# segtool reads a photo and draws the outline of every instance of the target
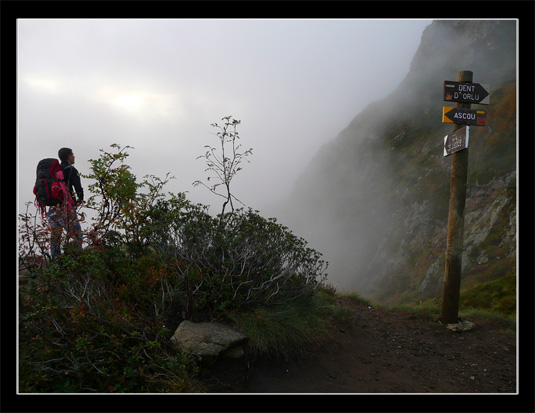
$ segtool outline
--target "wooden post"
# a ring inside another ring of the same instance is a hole
[[[452,154],[452,161],[447,238],[447,246],[442,310],[441,322],[445,324],[458,323],[458,316],[460,289],[463,246],[464,216],[465,208],[468,164],[468,148]],[[457,81],[462,82],[472,82],[474,74],[470,71],[462,71],[457,73]],[[456,107],[471,108],[471,103],[456,103]],[[454,131],[465,126],[456,124],[454,127]]]

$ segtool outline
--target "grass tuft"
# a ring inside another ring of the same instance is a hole
[[[268,306],[259,306],[247,312],[236,312],[231,315],[232,320],[236,323],[236,327],[250,336],[250,349],[254,357],[282,357],[286,359],[308,355],[320,345],[327,330],[327,319],[326,315],[328,311],[321,301],[313,297],[307,297],[284,305]]]

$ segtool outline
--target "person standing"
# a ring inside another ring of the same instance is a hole
[[[65,181],[73,199],[78,206],[83,203],[84,194],[83,189],[81,183],[80,175],[78,171],[74,166],[75,162],[75,156],[71,148],[61,148],[58,152],[58,157],[60,158],[62,171],[63,171]]]
[[[48,214],[52,229],[51,240],[51,253],[52,259],[56,258],[60,251],[60,246],[63,229],[65,229],[68,239],[72,237],[75,241],[78,248],[82,249],[82,243],[83,239],[81,231],[81,227],[76,210],[78,206],[83,204],[84,200],[84,195],[79,172],[74,166],[75,160],[75,156],[71,148],[64,147],[57,152],[61,162],[60,168],[63,173],[64,181],[71,197],[74,202],[70,203],[66,200],[70,197],[65,197],[64,203],[49,207]]]

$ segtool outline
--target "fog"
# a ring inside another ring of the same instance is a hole
[[[427,244],[432,239],[441,249],[446,243],[447,211],[451,170],[451,157],[443,157],[443,137],[452,131],[451,124],[442,124],[440,118],[443,104],[442,88],[444,79],[455,79],[457,72],[469,68],[474,71],[475,81],[489,82],[490,90],[515,80],[516,66],[516,22],[505,21],[437,21],[427,28],[421,45],[412,62],[410,71],[392,94],[369,105],[357,115],[335,140],[323,146],[299,180],[291,197],[283,203],[275,215],[308,241],[311,247],[321,252],[329,263],[328,280],[338,290],[355,290],[362,294],[385,291],[377,283],[391,279],[394,286],[403,270],[423,264],[428,255]],[[471,139],[471,147],[480,153],[486,150],[481,145],[488,140],[494,125],[480,131],[479,138]],[[434,271],[439,265],[437,260],[429,268]],[[419,254],[425,259],[410,261]],[[441,272],[432,279],[443,280]],[[466,52],[462,55],[456,51],[460,48]]]
[[[76,166],[83,175],[89,173],[89,159],[99,157],[99,149],[108,150],[112,143],[132,146],[127,162],[138,177],[151,174],[163,177],[168,172],[177,177],[166,186],[170,192],[186,192],[191,201],[212,205],[210,212],[219,213],[222,200],[201,186],[193,188],[192,183],[207,176],[203,161],[195,159],[204,152],[204,145],[218,143],[211,124],[229,115],[242,121],[238,129],[244,148],[253,147],[253,155],[232,183],[232,192],[248,206],[257,209],[283,198],[291,192],[296,179],[322,145],[332,139],[368,104],[389,94],[405,76],[428,20],[289,20],[73,19],[18,19],[17,24],[17,80],[18,208],[25,211],[25,203],[33,200],[32,190],[35,178],[35,167],[41,158],[57,156],[59,147],[71,147],[76,155]],[[82,182],[88,199],[89,179]]]
[[[329,278],[335,285],[341,274],[353,274],[345,256],[355,256],[356,242],[341,242],[349,233],[368,234],[368,238],[380,235],[376,222],[371,233],[365,222],[339,219],[360,204],[363,216],[376,220],[379,215],[390,216],[379,211],[381,203],[368,208],[369,202],[354,199],[335,207],[336,222],[321,214],[314,216],[301,213],[315,190],[314,185],[306,187],[301,200],[289,214],[276,208],[292,195],[295,200],[296,183],[323,146],[332,141],[370,104],[390,95],[407,75],[424,30],[432,21],[426,20],[78,20],[20,19],[18,23],[17,64],[18,140],[18,208],[23,213],[26,202],[32,202],[36,165],[41,158],[57,156],[58,149],[65,146],[72,148],[76,156],[76,167],[83,174],[90,173],[89,162],[114,143],[131,146],[126,162],[139,179],[148,174],[164,177],[168,172],[175,177],[166,187],[166,192],[186,192],[189,200],[209,205],[212,214],[220,213],[223,200],[192,182],[208,177],[204,160],[196,158],[205,153],[205,145],[217,146],[218,140],[211,124],[230,114],[241,121],[238,130],[243,149],[253,148],[252,156],[231,184],[232,193],[246,205],[267,216],[275,216],[322,253],[330,263]],[[366,173],[342,152],[332,163],[342,162],[351,177]],[[90,196],[90,179],[82,179],[86,201]],[[335,255],[326,243],[337,243]],[[323,200],[338,200],[337,196],[324,195]],[[327,176],[314,179],[318,185],[325,180]],[[359,244],[363,250],[366,244],[364,237]],[[93,215],[86,207],[85,214]]]

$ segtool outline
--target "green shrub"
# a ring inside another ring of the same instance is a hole
[[[209,216],[205,207],[175,200],[161,201],[147,213],[147,222],[151,229],[147,242],[159,255],[168,270],[182,280],[188,299],[188,312],[203,310],[217,311],[260,303],[271,304],[287,302],[302,296],[311,295],[324,281],[327,264],[321,260],[321,254],[307,247],[305,240],[294,235],[286,227],[276,223],[276,219],[265,219],[255,211],[241,209],[215,217]]]
[[[19,262],[25,262],[31,279],[20,287],[19,346],[20,392],[182,392],[203,391],[197,380],[198,360],[173,348],[170,338],[181,319],[201,320],[223,317],[230,312],[261,304],[280,304],[273,320],[287,332],[292,330],[292,337],[275,333],[269,345],[289,352],[312,339],[318,330],[318,317],[306,306],[325,279],[326,264],[319,253],[307,247],[306,241],[293,235],[287,228],[250,210],[238,210],[212,217],[204,206],[191,204],[183,194],[164,196],[161,192],[166,181],[153,177],[140,183],[124,163],[127,153],[117,145],[111,146],[119,151],[114,154],[102,151],[100,159],[90,161],[92,173],[88,176],[97,182],[89,186],[93,195],[87,204],[97,212],[94,226],[85,234],[90,244],[82,251],[65,244],[63,254],[51,262],[46,255],[49,229],[45,222],[37,231],[31,226],[32,218],[28,213],[20,216],[21,242]],[[263,331],[270,331],[272,324],[267,323]]]
[[[48,266],[31,284],[21,288],[20,337],[20,392],[149,392],[190,391],[199,388],[195,381],[196,360],[173,349],[170,340],[171,331],[166,327],[166,313],[163,308],[173,302],[165,296],[168,290],[162,281],[165,275],[161,269],[154,266],[146,268],[114,250],[87,249],[75,256],[66,254]]]

